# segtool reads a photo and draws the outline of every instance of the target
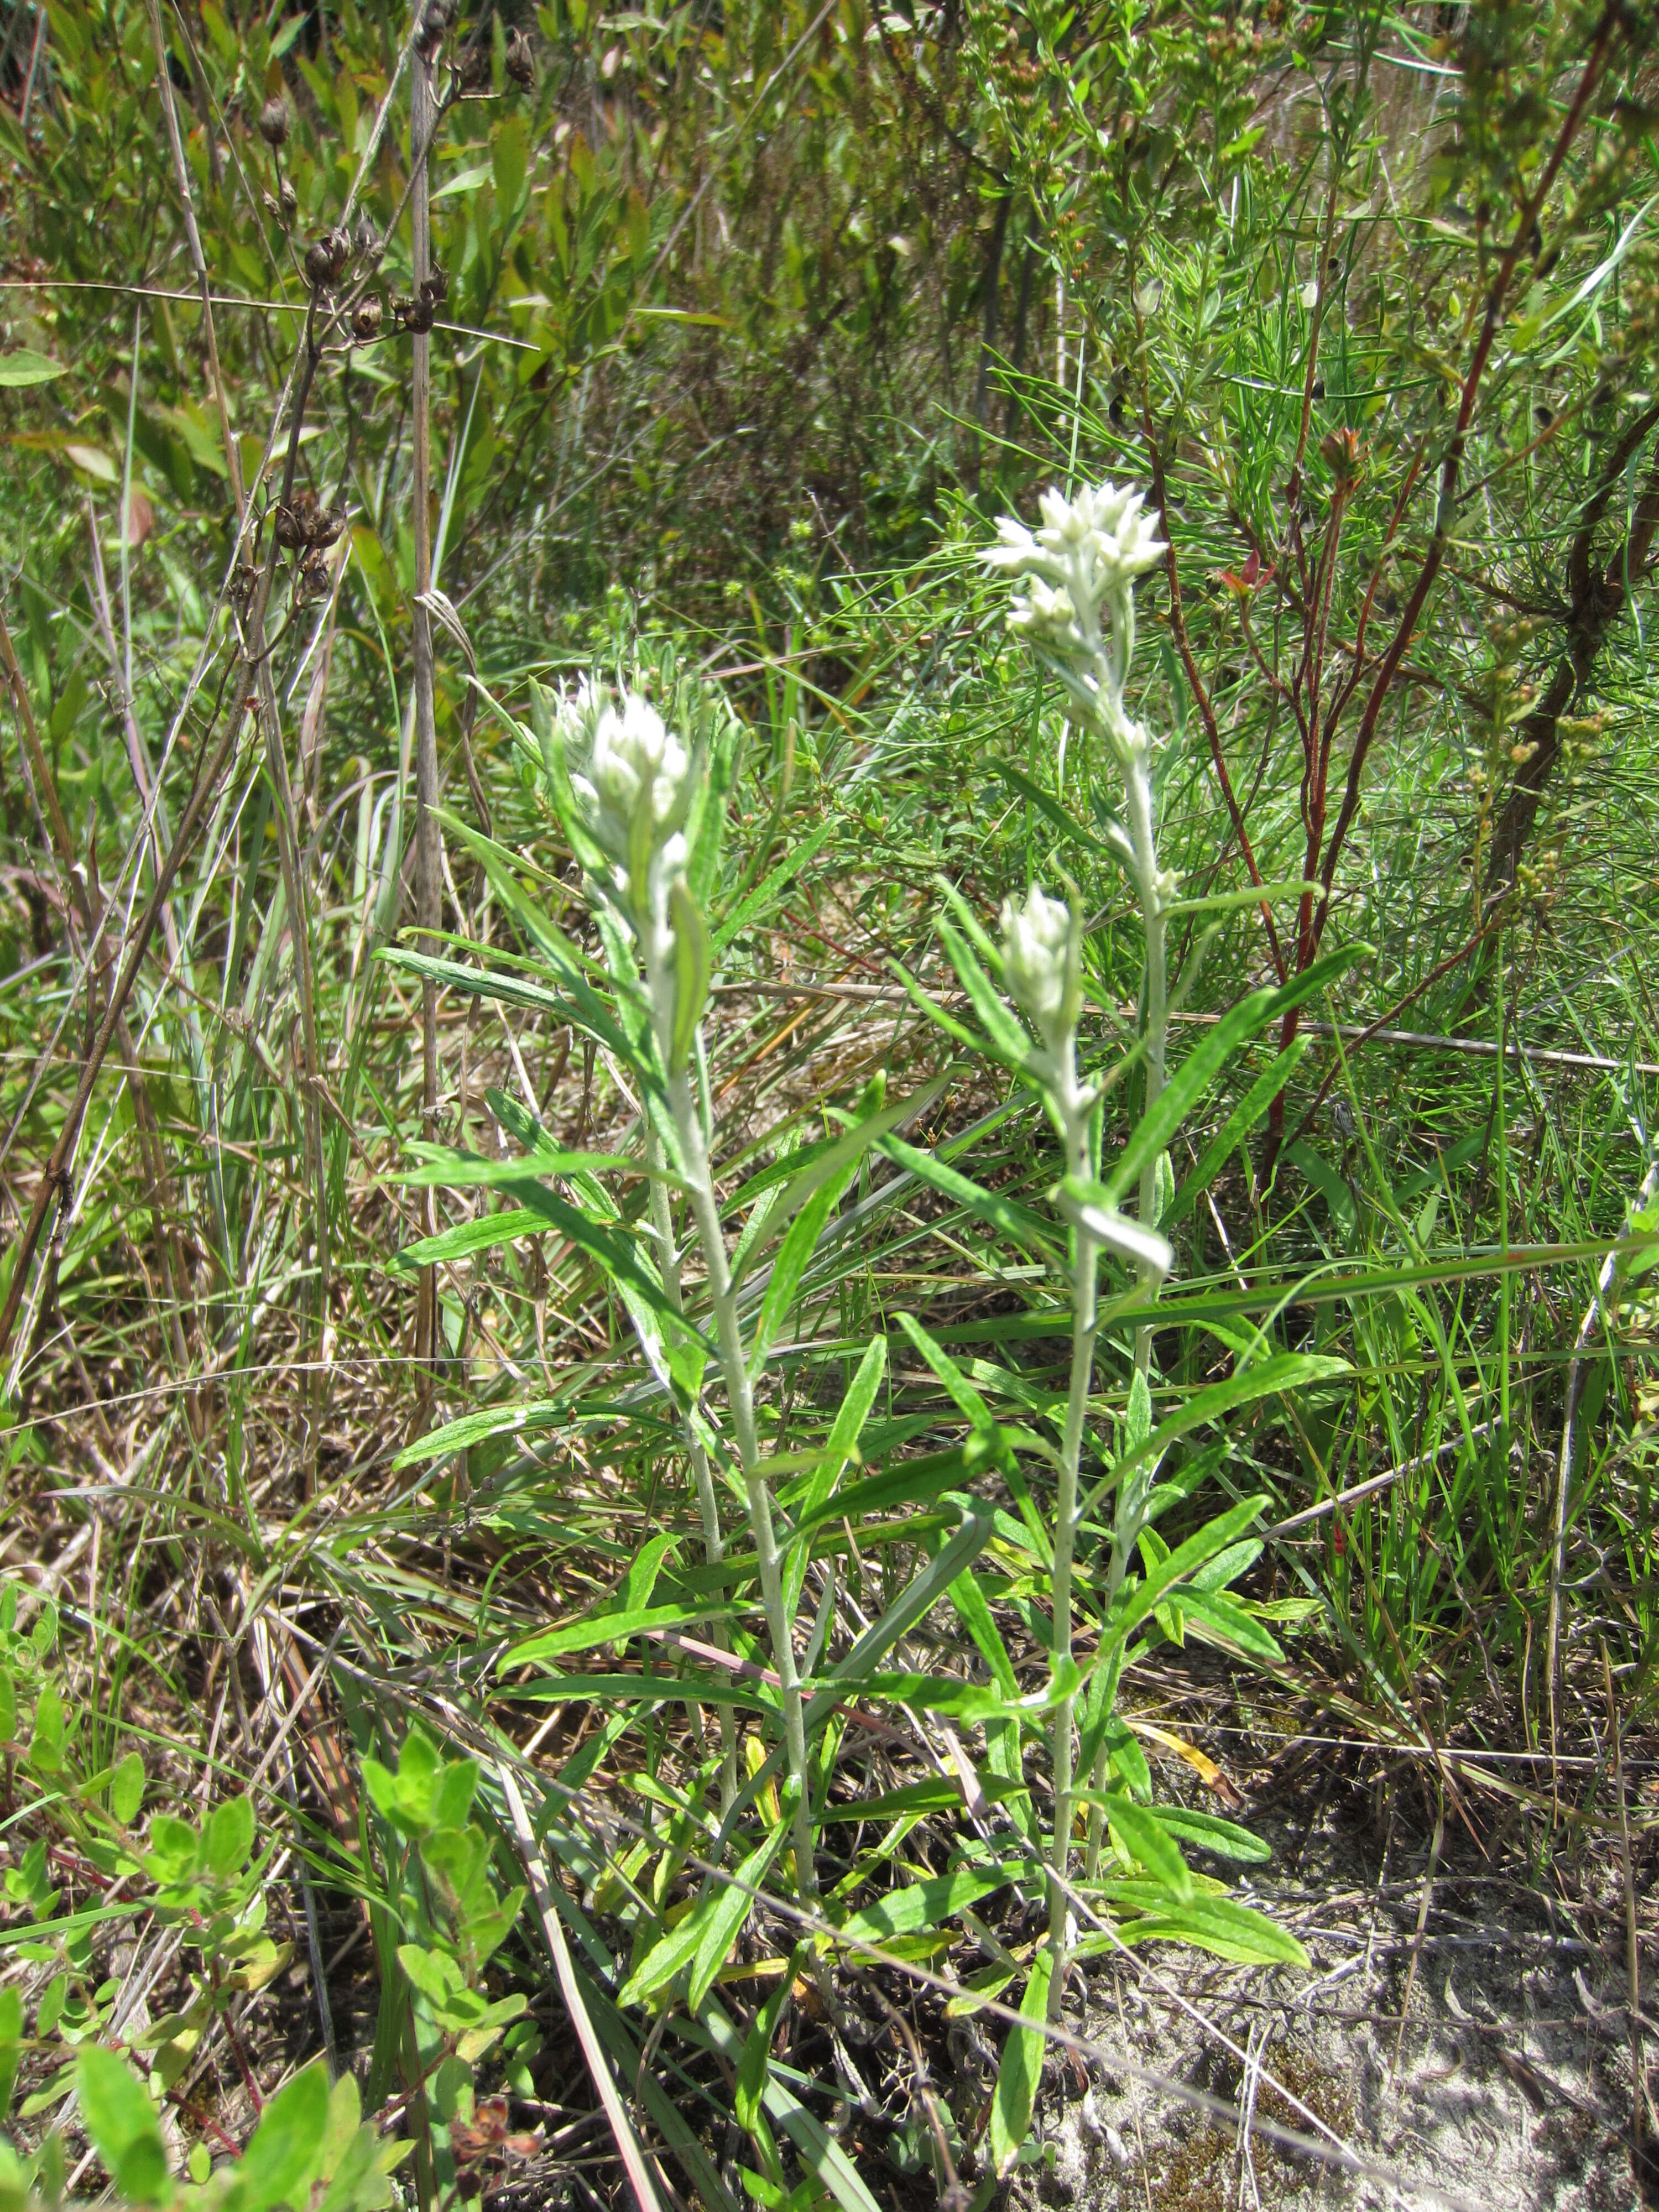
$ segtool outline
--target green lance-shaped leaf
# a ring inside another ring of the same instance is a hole
[[[1206,1036],[1170,1078],[1154,1106],[1145,1115],[1108,1174],[1103,1173],[1104,1202],[1113,1205],[1136,1184],[1144,1167],[1154,1161],[1216,1079],[1224,1062],[1237,1048],[1261,1029],[1327,986],[1355,961],[1370,956],[1370,947],[1358,945],[1321,960],[1283,988],[1255,991],[1237,1004]]]
[[[993,2098],[987,2145],[997,2179],[1006,2180],[1029,2136],[1032,2112],[1041,2077],[1047,2039],[1043,2033],[1053,1963],[1052,1954],[1045,1948],[1034,1962],[1019,2009],[1022,2026],[1010,2029],[1004,2050]]]
[[[743,2049],[734,2083],[733,2109],[739,2125],[752,2136],[761,2111],[762,2097],[769,2070],[771,2044],[789,1998],[793,1984],[803,1955],[798,1948],[769,1997],[757,2012]]]
[[[1099,1797],[1115,1838],[1126,1850],[1170,1896],[1181,1904],[1190,1902],[1194,1893],[1193,1876],[1172,1837],[1148,1809],[1125,1795],[1107,1793]]]

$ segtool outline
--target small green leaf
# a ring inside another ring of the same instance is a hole
[[[1124,1795],[1107,1794],[1101,1800],[1115,1838],[1176,1902],[1189,1903],[1194,1895],[1193,1876],[1171,1836],[1148,1809]]]
[[[688,2008],[695,2014],[699,2010],[717,1974],[724,1966],[755,1900],[749,1893],[761,1889],[788,1826],[781,1822],[763,1844],[741,1864],[732,1884],[718,1883],[711,1910],[697,1939],[687,1992]]]
[[[240,1872],[252,1852],[255,1831],[255,1814],[251,1797],[245,1795],[224,1801],[213,1811],[204,1831],[207,1870],[223,1881]]]
[[[896,1888],[872,1905],[854,1915],[841,1925],[841,1937],[880,1946],[894,1936],[940,1929],[959,1911],[1000,1889],[1025,1871],[1022,1864],[987,1874],[963,1868],[950,1875]]]
[[[136,1750],[129,1753],[118,1765],[109,1784],[109,1804],[112,1817],[123,1826],[130,1826],[141,1808],[146,1782],[145,1768],[141,1755]]]

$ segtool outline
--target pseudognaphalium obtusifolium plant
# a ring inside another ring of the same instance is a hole
[[[616,695],[590,680],[560,702],[555,722],[574,798],[607,865],[589,866],[590,887],[627,925],[644,981],[676,1158],[669,1163],[650,1111],[646,1115],[647,1159],[659,1266],[670,1297],[680,1306],[680,1255],[672,1212],[671,1179],[683,1187],[706,1271],[735,1456],[743,1486],[781,1694],[793,1806],[797,1881],[804,1895],[816,1891],[803,1696],[785,1594],[784,1557],[777,1540],[757,1426],[753,1382],[710,1166],[709,1133],[696,1078],[711,965],[708,931],[690,885],[692,836],[706,768],[648,700],[629,688]],[[708,1558],[717,1562],[724,1552],[716,1495],[699,1405],[688,1409],[685,1426]],[[729,1807],[737,1779],[729,1708],[722,1708],[724,1792]],[[607,946],[620,983],[632,981],[627,949],[613,933]]]
[[[994,2163],[1006,2172],[1028,2123],[1045,2026],[1057,2021],[1072,1960],[1112,1940],[1101,1925],[1114,1903],[1156,1888],[1165,1897],[1170,1932],[1213,1945],[1224,1941],[1201,1917],[1224,1908],[1200,1894],[1174,1838],[1195,1831],[1153,1803],[1147,1766],[1115,1711],[1117,1686],[1134,1631],[1166,1590],[1225,1552],[1231,1579],[1260,1546],[1237,1544],[1261,1504],[1245,1500],[1170,1552],[1151,1526],[1183,1487],[1159,1480],[1152,1396],[1153,1310],[1175,1257],[1161,1222],[1174,1194],[1167,1148],[1194,1084],[1166,1087],[1166,927],[1177,884],[1157,854],[1153,738],[1125,703],[1135,630],[1133,586],[1167,550],[1139,492],[1108,484],[1066,496],[1045,494],[1039,530],[1006,518],[984,562],[1014,581],[1009,620],[1059,685],[1068,725],[1102,746],[1118,773],[1123,813],[1110,838],[1136,894],[1145,942],[1139,1036],[1116,1066],[1088,1069],[1081,1025],[1088,997],[1083,908],[1075,891],[1059,897],[1039,883],[1004,902],[995,943],[951,886],[939,933],[980,1024],[977,1034],[938,1006],[934,1013],[960,1042],[975,1042],[1036,1092],[1060,1140],[1063,1164],[1054,1195],[1066,1225],[1072,1350],[1062,1433],[1054,1455],[1049,1684],[1045,1705],[1054,1817],[1044,1849],[1048,1942],[1030,1971],[1018,2028],[1006,2045],[990,2127]],[[1108,1309],[1135,1314],[1127,1408],[1113,1430],[1094,1395],[1101,1263],[1109,1257],[1127,1279]],[[1190,1057],[1191,1075],[1207,1074],[1270,1013],[1274,994],[1262,991],[1241,1006]],[[1139,1114],[1116,1158],[1103,1164],[1105,1098],[1116,1085],[1133,1097],[1139,1075]],[[1237,1955],[1294,1957],[1295,1947],[1230,1903],[1242,1935]],[[1261,1654],[1276,1646],[1206,1585],[1208,1615]],[[1079,1542],[1109,1496],[1113,1502],[1107,1541],[1080,1559]],[[1085,1669],[1073,1651],[1079,1608],[1088,1616],[1094,1655]],[[1252,1839],[1218,1821],[1233,1856],[1263,1856]],[[1086,1452],[1107,1470],[1085,1494],[1080,1478]],[[1073,1858],[1079,1815],[1088,1808],[1083,1866]]]

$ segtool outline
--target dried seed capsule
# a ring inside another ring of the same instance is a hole
[[[375,258],[379,253],[381,243],[379,231],[366,210],[359,210],[353,234],[353,250],[358,257],[367,259]]]
[[[305,255],[304,268],[307,281],[315,290],[325,289],[334,279],[334,259],[331,234],[312,241]]]
[[[399,303],[398,318],[400,326],[416,335],[426,333],[431,330],[434,319],[434,307],[431,299],[423,288],[419,296]]]
[[[273,96],[263,107],[258,120],[259,134],[267,144],[274,149],[282,147],[289,135],[290,119],[286,102],[279,96]]]
[[[348,233],[341,227],[325,234],[323,241],[329,250],[331,276],[337,283],[343,275],[351,258],[351,240]]]
[[[312,547],[316,550],[325,550],[337,543],[345,528],[346,518],[343,511],[319,507],[310,520],[307,535]]]
[[[297,191],[289,178],[283,177],[279,187],[279,201],[282,220],[285,228],[291,227],[297,211]]]
[[[359,341],[368,342],[379,337],[383,323],[383,307],[380,298],[371,295],[361,301],[353,314],[352,325],[354,335]]]
[[[533,86],[536,76],[535,64],[530,42],[521,28],[514,27],[507,39],[504,57],[504,68],[507,75],[513,82],[523,88]]]
[[[448,283],[447,273],[441,266],[433,269],[422,281],[419,289],[422,295],[430,304],[434,310],[444,304],[447,298]]]
[[[278,546],[289,550],[299,550],[306,542],[306,531],[301,501],[296,501],[294,508],[279,503],[275,511],[275,536]]]

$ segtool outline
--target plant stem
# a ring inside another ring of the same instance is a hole
[[[413,428],[412,516],[415,574],[412,616],[413,681],[416,775],[416,921],[422,932],[435,932],[441,920],[441,856],[437,818],[439,776],[434,706],[434,669],[429,614],[422,601],[431,587],[432,555],[430,479],[431,341],[429,332],[418,332],[412,337],[411,402]],[[429,145],[436,124],[431,62],[417,50],[411,66],[410,154],[416,167],[412,207],[412,277],[416,294],[430,274]],[[422,1003],[422,1135],[428,1143],[437,1141],[439,1080],[435,982],[423,981]],[[420,1271],[414,1355],[418,1366],[429,1369],[437,1357],[438,1340],[435,1267],[428,1265]],[[436,1232],[435,1194],[427,1193],[427,1234]]]
[[[665,1175],[660,1139],[648,1113],[644,1116],[647,1164],[650,1178],[650,1205],[659,1246],[660,1268],[665,1292],[676,1313],[683,1312],[681,1254],[675,1237],[670,1194]],[[710,1565],[717,1565],[725,1554],[718,1500],[706,1450],[690,1413],[682,1421],[703,1532],[705,1557]],[[731,1706],[723,1704],[718,1708],[722,1751],[721,1801],[723,1812],[729,1809],[737,1791],[735,1718]],[[721,1649],[728,1648],[724,1625],[708,1624],[710,1639]]]
[[[1145,1112],[1150,1115],[1164,1088],[1168,1024],[1167,928],[1157,858],[1150,772],[1143,756],[1125,769],[1126,798],[1138,893],[1142,908],[1146,945],[1146,994]],[[1152,1158],[1142,1170],[1139,1194],[1139,1218],[1147,1228],[1156,1227],[1158,1156]],[[1145,1320],[1136,1327],[1135,1365],[1140,1374],[1149,1375],[1153,1324]],[[1143,1267],[1140,1280],[1156,1294],[1158,1279]]]
[[[1056,1671],[1071,1662],[1072,1653],[1072,1583],[1077,1521],[1080,1451],[1092,1371],[1096,1329],[1098,1240],[1080,1226],[1074,1232],[1073,1283],[1073,1325],[1070,1380],[1060,1468],[1051,1583],[1053,1620],[1052,1663]],[[1067,1889],[1073,1812],[1074,1698],[1068,1693],[1055,1705],[1051,1727],[1051,1756],[1054,1802],[1048,1886],[1048,1944],[1053,1963],[1048,1990],[1049,2018],[1059,2018],[1073,1930]],[[1063,1120],[1067,1172],[1085,1180],[1091,1170],[1087,1110],[1077,1091],[1074,1041],[1069,1048],[1073,1064],[1065,1070],[1065,1090],[1058,1097]]]
[[[725,1242],[714,1197],[702,1121],[688,1073],[684,1069],[669,1078],[668,1093],[684,1160],[687,1190],[705,1262],[717,1327],[720,1360],[746,1497],[775,1666],[781,1685],[788,1765],[796,1789],[793,1820],[798,1888],[804,1898],[817,1895],[803,1704],[789,1620],[783,1604],[781,1565],[764,1477],[761,1474],[752,1392]]]

